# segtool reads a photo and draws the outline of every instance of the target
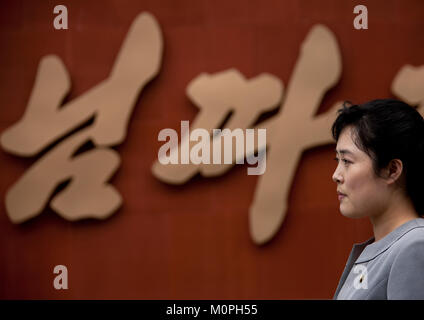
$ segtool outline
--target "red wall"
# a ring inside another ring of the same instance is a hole
[[[0,5],[0,133],[19,119],[24,112],[34,80],[38,63],[43,55],[57,54],[64,62],[72,78],[72,90],[68,100],[75,98],[108,76],[116,55],[131,23],[138,13],[149,10],[158,20],[164,36],[164,53],[161,72],[143,91],[133,112],[126,141],[116,148],[123,162],[111,182],[123,196],[124,202],[120,210],[105,221],[90,220],[69,223],[47,208],[40,216],[20,225],[13,225],[7,217],[4,204],[6,191],[38,157],[23,159],[0,151],[0,299],[47,299],[331,299],[353,243],[364,241],[373,234],[368,220],[351,220],[339,215],[335,185],[330,179],[335,166],[332,144],[305,152],[296,172],[290,196],[286,220],[274,239],[265,245],[257,246],[249,239],[248,214],[258,176],[246,176],[246,166],[237,165],[226,176],[210,179],[196,177],[184,186],[169,186],[157,180],[150,170],[161,144],[156,137],[162,128],[178,128],[181,120],[194,120],[197,110],[185,95],[185,89],[190,80],[203,72],[212,73],[235,67],[249,78],[266,71],[277,76],[287,85],[299,52],[299,47],[311,27],[317,23],[325,24],[335,33],[341,50],[343,71],[340,83],[326,94],[318,112],[326,111],[338,100],[361,102],[376,98],[391,97],[390,86],[399,69],[405,64],[424,65],[423,29],[424,1],[368,1],[369,30],[355,30],[353,8],[363,2],[334,0],[312,1],[181,0],[103,1],[2,1]],[[53,7],[58,4],[67,5],[69,15],[69,30],[53,29]],[[69,290],[53,289],[53,267],[59,264],[67,265],[69,275]]]

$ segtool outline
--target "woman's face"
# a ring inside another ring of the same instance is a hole
[[[352,218],[358,218],[375,215],[383,211],[385,203],[387,205],[387,186],[382,179],[375,175],[372,164],[372,159],[364,152],[357,147],[352,139],[352,127],[346,127],[341,133],[338,140],[336,150],[336,158],[338,164],[332,178],[337,184],[337,189],[340,206],[340,211],[344,216]]]

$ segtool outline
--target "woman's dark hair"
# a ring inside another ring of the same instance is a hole
[[[380,99],[357,105],[345,102],[342,109],[338,110],[338,115],[332,127],[332,136],[337,142],[344,128],[352,126],[352,137],[357,147],[369,155],[373,161],[374,172],[379,176],[380,170],[386,167],[392,159],[398,159],[402,161],[406,193],[411,199],[419,215],[424,215],[424,192],[423,188],[424,178],[424,119],[416,109],[403,102],[392,99]]]

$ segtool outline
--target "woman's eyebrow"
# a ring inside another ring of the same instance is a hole
[[[339,150],[335,149],[334,151],[339,154],[348,154],[353,156],[353,154],[350,150],[344,149]]]

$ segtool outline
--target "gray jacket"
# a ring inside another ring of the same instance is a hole
[[[417,218],[402,225],[377,242],[372,238],[363,243],[354,245],[340,280],[333,299],[343,300],[348,299],[424,299],[424,218]]]

